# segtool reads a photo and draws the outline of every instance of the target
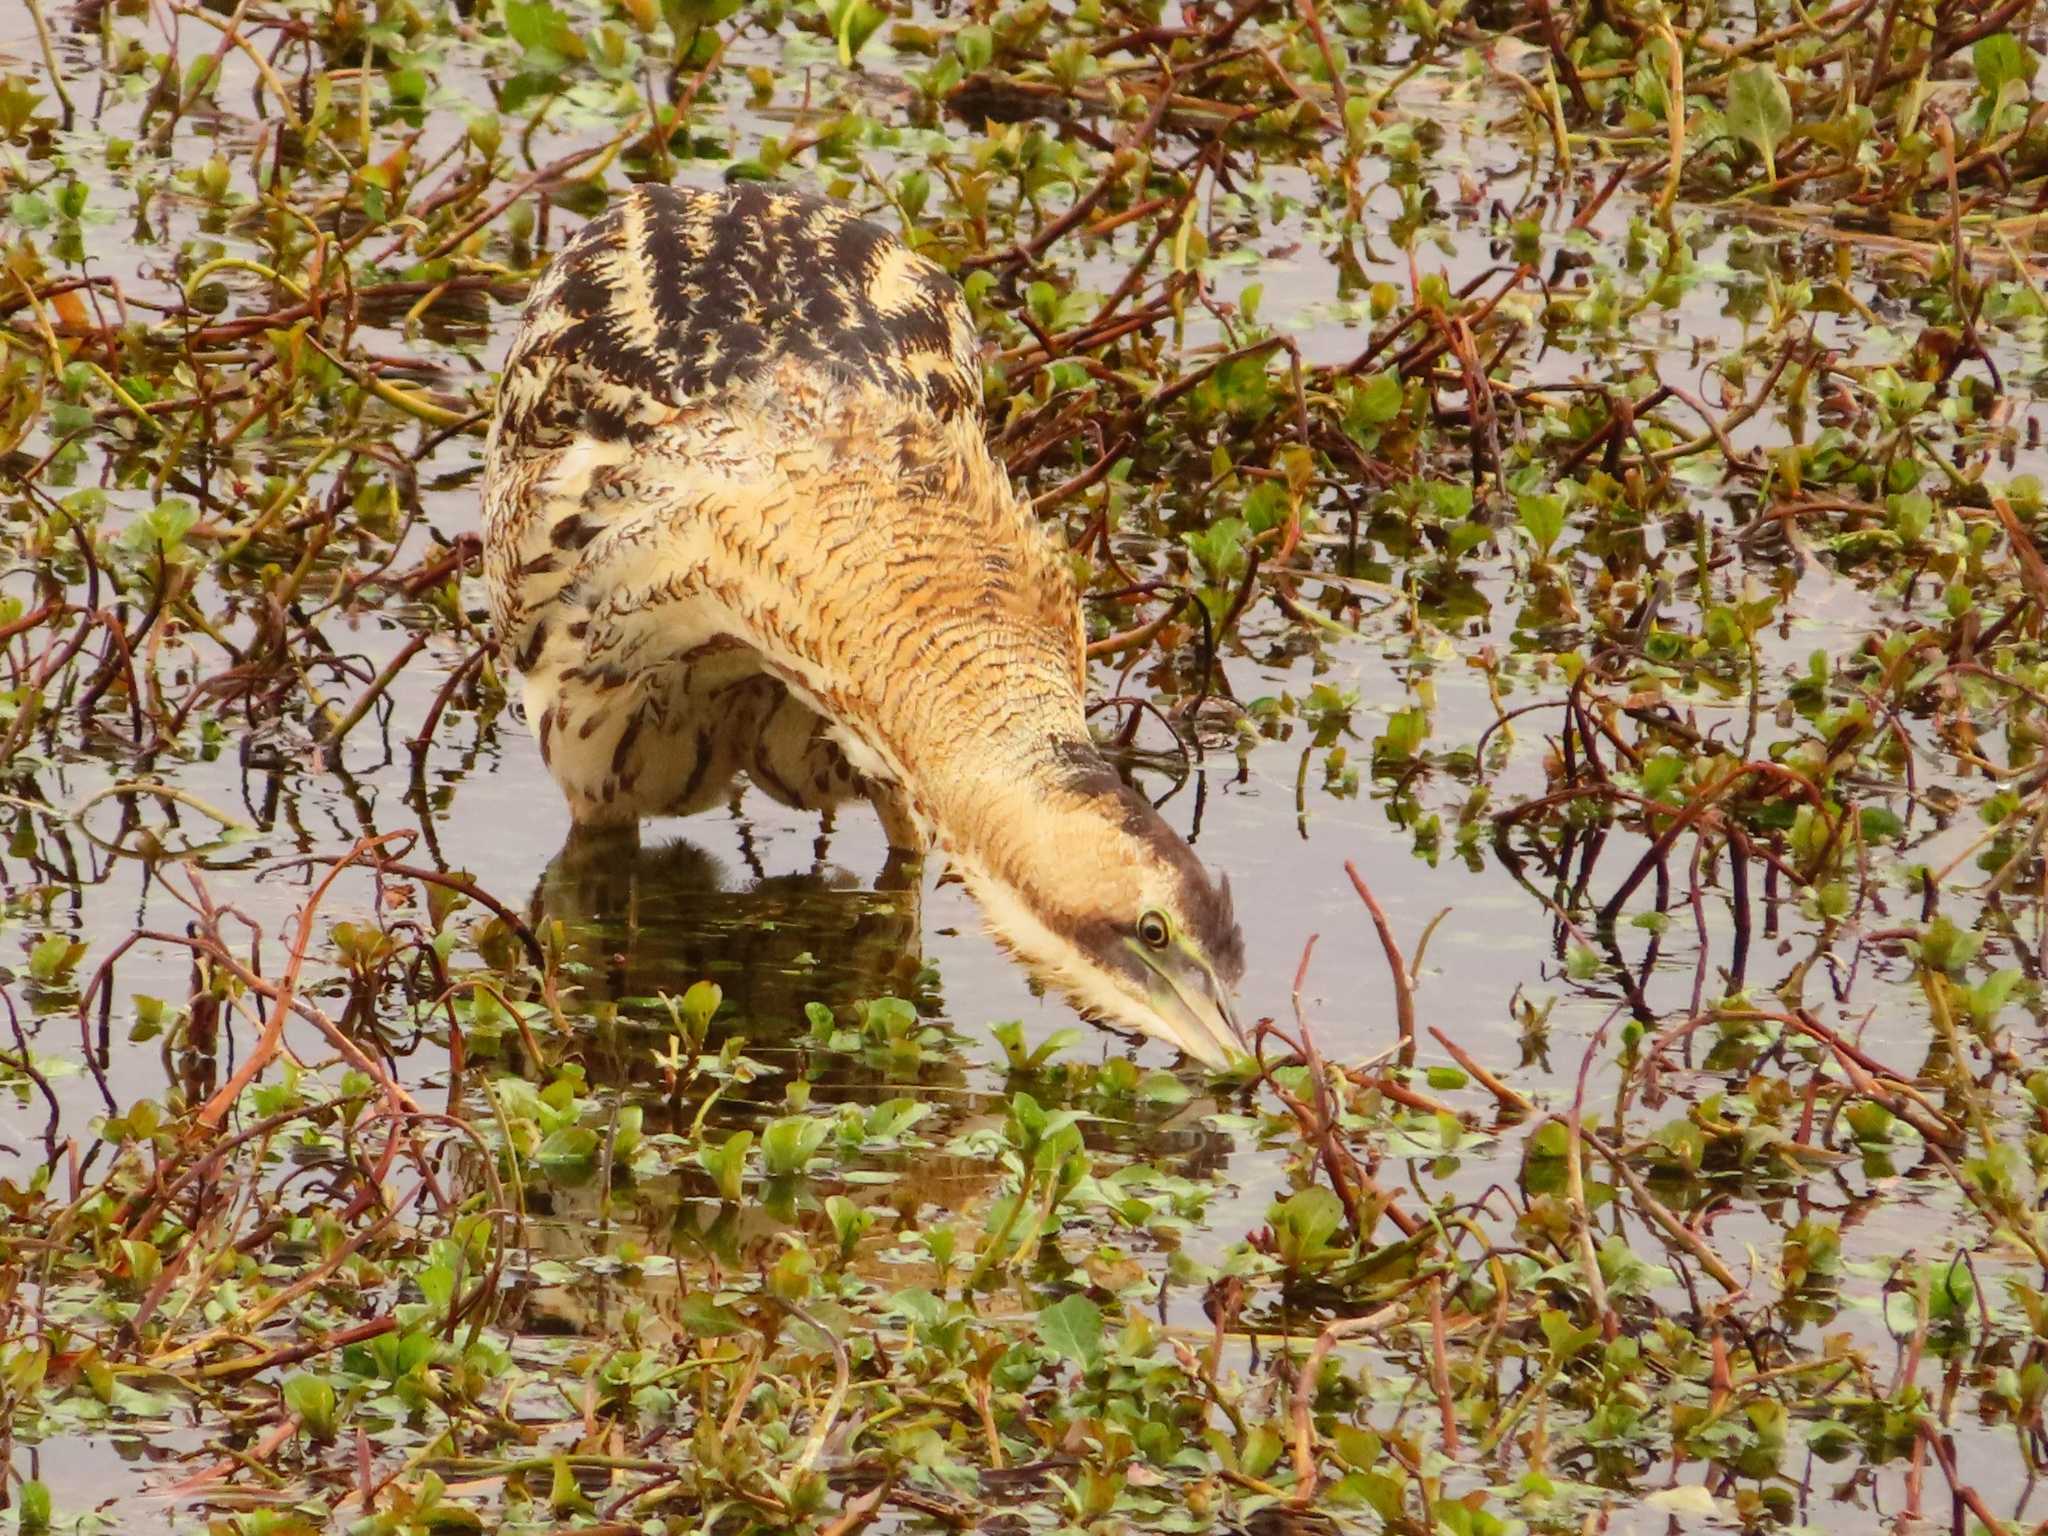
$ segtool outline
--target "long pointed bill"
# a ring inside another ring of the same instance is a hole
[[[1198,968],[1199,982],[1191,983],[1161,967],[1154,967],[1155,978],[1151,991],[1155,1011],[1169,1031],[1167,1037],[1188,1056],[1213,1069],[1224,1069],[1247,1051],[1231,1007],[1228,992],[1205,965]]]

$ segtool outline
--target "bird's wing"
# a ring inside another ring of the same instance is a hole
[[[945,421],[979,417],[981,388],[973,327],[957,283],[884,230],[817,196],[742,182],[717,191],[640,186],[580,232],[539,282],[503,377],[498,438],[512,452],[546,451],[579,436],[613,441],[655,427],[678,407],[707,401],[792,360],[849,386],[872,385]]]

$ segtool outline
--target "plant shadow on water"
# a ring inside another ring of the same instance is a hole
[[[1411,1533],[2033,1530],[2048,1439],[2047,615],[2041,6],[1247,5],[643,3],[75,8],[41,1],[0,14],[0,685],[6,968],[0,992],[0,1530],[303,1532],[1345,1531]],[[775,178],[845,199],[959,276],[984,345],[991,444],[1074,554],[1104,744],[1237,890],[1264,1069],[1206,1079],[1033,995],[957,885],[890,860],[882,817],[771,694],[721,700],[685,805],[634,841],[574,839],[482,624],[476,483],[494,376],[532,275],[628,182]]]

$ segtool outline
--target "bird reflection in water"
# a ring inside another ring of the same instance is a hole
[[[887,827],[899,813],[888,791],[872,791],[846,761],[820,718],[771,677],[747,670],[736,656],[731,677],[707,679],[689,702],[696,729],[677,732],[681,759],[671,765],[678,790],[669,813],[684,817],[735,807],[749,784],[776,803],[820,818],[810,870],[768,875],[753,858],[750,829],[743,824],[741,856],[736,866],[683,835],[644,843],[637,827],[574,830],[542,875],[531,903],[535,925],[560,923],[571,977],[586,1006],[679,993],[700,979],[717,983],[731,1012],[756,1039],[802,1031],[805,1005],[817,1001],[835,1009],[886,994],[933,1008],[938,1000],[921,958],[919,864],[898,851],[867,879],[829,862],[830,837],[838,818],[874,803]]]
[[[724,1003],[713,1035],[743,1034],[748,1056],[772,1061],[807,1032],[805,1005],[820,1002],[842,1015],[853,1002],[895,995],[933,1012],[939,999],[921,958],[920,863],[898,851],[867,879],[828,860],[833,826],[877,799],[830,741],[825,723],[771,677],[738,669],[735,675],[694,689],[689,700],[694,728],[677,732],[695,755],[673,765],[681,790],[669,810],[684,817],[736,808],[749,787],[779,805],[819,818],[811,868],[768,875],[755,859],[746,822],[738,859],[724,860],[684,834],[642,844],[638,829],[576,829],[541,875],[530,906],[535,928],[559,922],[564,951],[567,1007],[611,1023],[580,1031],[573,1053],[589,1083],[624,1092],[645,1111],[647,1130],[687,1131],[700,1108],[702,1091],[675,1100],[661,1090],[655,1050],[669,1022],[649,1001],[708,979],[721,987]],[[539,1252],[572,1264],[589,1253],[591,1230],[609,1216],[652,1252],[703,1253],[728,1264],[765,1243],[801,1214],[758,1199],[730,1209],[687,1181],[611,1188],[569,1178],[526,1191],[530,1241]],[[1001,1114],[999,1105],[965,1089],[962,1061],[943,1053],[915,1070],[915,1085],[852,1060],[804,1073],[822,1101],[872,1104],[913,1091],[933,1104],[940,1139]],[[518,1327],[531,1332],[610,1333],[627,1310],[666,1316],[675,1302],[670,1281],[586,1276],[576,1285],[531,1287],[516,1299]],[[959,1210],[990,1197],[1000,1169],[981,1160],[924,1152],[895,1170],[895,1181],[865,1190],[862,1201],[894,1209],[888,1228],[914,1229],[929,1210]],[[781,1110],[787,1079],[778,1074],[724,1094],[713,1133],[751,1126]],[[886,825],[897,808],[878,806]]]
[[[685,817],[734,807],[749,786],[779,805],[820,818],[812,868],[800,873],[766,875],[743,844],[738,861],[721,860],[685,835],[642,845],[636,829],[574,831],[539,879],[531,905],[535,925],[560,923],[571,1009],[612,1023],[579,1034],[573,1053],[591,1084],[624,1091],[644,1109],[647,1131],[688,1131],[702,1095],[673,1099],[659,1089],[655,1050],[668,1021],[649,1001],[709,979],[723,990],[726,1027],[745,1035],[747,1055],[770,1060],[806,1034],[805,1005],[820,1001],[842,1015],[852,1003],[891,994],[936,1012],[937,986],[921,960],[921,868],[898,850],[868,882],[827,860],[834,822],[877,808],[886,827],[898,809],[851,770],[816,714],[764,674],[744,673],[693,694],[693,759],[673,765],[683,792],[670,808]],[[525,1191],[534,1250],[572,1264],[588,1254],[592,1231],[611,1220],[649,1251],[700,1254],[729,1265],[774,1243],[789,1224],[817,1220],[764,1196],[732,1209],[691,1181],[623,1185],[561,1179]],[[913,1094],[936,1111],[919,1131],[939,1145],[976,1125],[1000,1125],[1005,1097],[969,1083],[964,1056],[940,1051],[910,1073],[849,1060],[804,1073],[821,1102],[870,1104]],[[894,1162],[888,1181],[859,1187],[855,1197],[888,1213],[879,1230],[903,1232],[986,1205],[1001,1189],[1000,1162],[928,1148]],[[626,1315],[667,1318],[676,1302],[672,1280],[590,1274],[573,1284],[522,1288],[511,1315],[522,1331],[609,1335]],[[1203,1099],[1163,1118],[1090,1117],[1090,1147],[1197,1176],[1220,1168],[1230,1143],[1202,1121],[1211,1104]],[[777,1074],[722,1098],[713,1135],[782,1113],[786,1079]],[[883,1265],[891,1284],[938,1282],[898,1252]]]

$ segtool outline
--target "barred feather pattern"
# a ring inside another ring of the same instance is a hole
[[[589,224],[549,268],[532,296],[501,385],[500,440],[522,451],[565,445],[579,436],[628,440],[658,429],[672,410],[744,384],[786,360],[847,386],[870,385],[944,421],[979,416],[981,393],[974,332],[958,288],[946,274],[873,224],[822,198],[743,182],[720,193],[652,186],[637,189]]]
[[[1104,912],[1129,922],[1164,886],[1232,978],[1242,959],[1226,885],[1211,885],[1186,846],[1101,760],[1084,722],[1085,660],[1078,593],[1064,556],[986,448],[973,328],[957,285],[888,234],[815,197],[746,184],[726,191],[639,188],[578,234],[536,288],[507,362],[485,464],[486,573],[501,642],[523,675],[527,719],[579,825],[620,824],[698,804],[717,765],[726,691],[757,675],[782,686],[788,707],[767,708],[751,755],[773,763],[785,799],[828,804],[856,790],[878,801],[893,845],[920,852],[943,839],[1002,932],[1040,956],[1104,943]],[[1077,961],[1062,984],[1079,996],[1100,979]]]
[[[684,809],[718,773],[717,695],[752,670],[781,680],[800,706],[765,722],[788,764],[808,706],[832,724],[831,740],[782,778],[791,799],[843,797],[852,779],[900,787],[935,782],[934,762],[964,762],[962,732],[997,732],[1035,714],[1052,733],[1085,741],[1079,709],[1082,668],[1076,594],[1059,555],[985,448],[971,324],[952,280],[876,228],[817,198],[746,185],[726,194],[645,187],[596,220],[564,251],[537,288],[507,364],[485,472],[488,572],[498,630],[525,676],[529,719],[580,823],[610,823]],[[929,840],[930,809],[909,793],[892,836]],[[980,676],[1006,685],[975,710],[970,685]]]

